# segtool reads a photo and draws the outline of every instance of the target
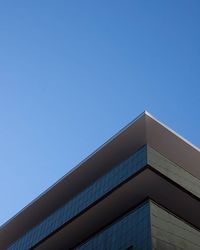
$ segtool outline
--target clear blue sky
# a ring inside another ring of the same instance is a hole
[[[169,0],[165,1],[155,0],[150,1],[136,0],[103,0],[99,1],[87,0],[68,1],[64,0],[34,0],[27,1],[0,1],[0,171],[1,175],[0,190],[0,225],[7,220],[61,177],[68,171],[144,110],[148,111],[196,145],[200,145],[200,0]]]

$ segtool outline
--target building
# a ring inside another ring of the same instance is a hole
[[[0,249],[35,249],[40,250],[44,249],[111,250],[148,250],[152,249],[161,250],[200,250],[200,150],[168,128],[146,112],[145,112],[117,134],[45,192],[2,226],[0,230]]]

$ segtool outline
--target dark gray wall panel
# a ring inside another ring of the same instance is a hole
[[[181,186],[195,195],[200,198],[200,180],[187,171],[181,167],[177,165],[163,156],[155,150],[149,146],[148,147],[148,164],[169,178]]]
[[[200,250],[200,231],[199,231],[193,227],[177,217],[165,210],[160,207],[153,202],[150,203],[151,217],[152,242],[152,249],[155,250]]]

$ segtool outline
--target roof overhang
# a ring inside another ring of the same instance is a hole
[[[89,238],[111,222],[147,199],[153,199],[154,201],[180,218],[189,223],[196,228],[200,230],[200,199],[189,193],[180,186],[173,183],[170,179],[166,178],[158,172],[151,168],[146,167],[140,172],[134,175],[132,179],[130,179],[118,187],[96,204],[85,211],[67,224],[58,231],[46,239],[35,248],[36,250],[55,249],[73,249],[76,245]]]

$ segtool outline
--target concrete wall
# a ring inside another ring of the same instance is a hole
[[[149,165],[151,166],[172,180],[180,185],[184,188],[200,198],[200,180],[182,168],[166,158],[156,151],[150,147],[148,145],[148,158],[147,160]]]
[[[151,218],[151,223],[152,245],[152,249],[155,250],[200,250],[200,231],[199,231],[167,211],[158,206],[154,202],[150,202]]]

